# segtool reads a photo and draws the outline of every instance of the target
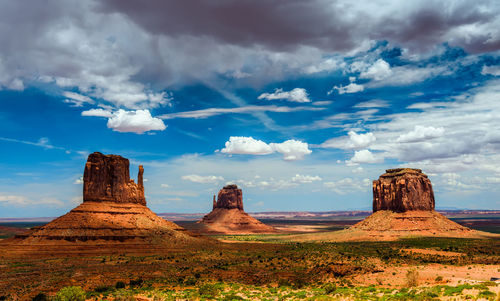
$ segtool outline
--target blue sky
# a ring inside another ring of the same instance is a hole
[[[131,174],[135,176],[139,163],[144,165],[147,204],[156,212],[209,212],[212,195],[228,182],[242,186],[247,211],[321,211],[371,208],[371,182],[388,168],[406,166],[424,169],[434,186],[438,208],[500,209],[500,5],[494,1],[421,1],[410,4],[398,1],[278,1],[165,1],[37,1],[32,3],[0,0],[0,171],[0,217],[59,216],[81,202],[81,178],[87,155],[95,151],[123,155],[131,160]]]

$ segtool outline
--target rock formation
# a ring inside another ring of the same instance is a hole
[[[434,210],[435,206],[434,194],[430,180],[420,169],[402,168],[388,170],[373,182],[373,214],[353,226],[350,230],[363,230],[367,239],[395,239],[405,236],[434,236],[457,237],[468,237],[477,235],[476,231],[460,225],[448,219]]]
[[[237,185],[227,185],[220,190],[216,202],[214,194],[213,205],[213,210],[202,218],[198,223],[202,227],[201,232],[227,234],[241,234],[264,233],[273,233],[277,231],[270,226],[264,224],[246,213],[243,209],[242,190],[237,187]]]
[[[219,192],[215,208],[232,209],[238,209],[243,211],[242,190],[237,187],[237,185],[227,185],[222,188]]]
[[[129,160],[117,155],[106,155],[96,152],[89,155],[85,167],[83,179],[84,183],[83,188],[83,202],[91,201],[96,202],[109,201],[117,203],[134,203],[146,205],[143,183],[143,174],[144,170],[142,165],[139,166],[138,179],[137,185],[129,176]]]
[[[414,210],[424,210],[429,211],[434,210],[435,205],[433,189],[430,181],[427,176],[420,169],[400,168],[395,169],[388,169],[385,174],[381,175],[378,180],[373,181],[373,212],[381,210],[389,210],[395,212],[404,212]]]
[[[83,198],[83,203],[64,215],[43,226],[34,228],[29,233],[17,236],[21,244],[52,244],[84,242],[94,244],[105,244],[125,242],[143,248],[151,243],[167,245],[175,245],[195,242],[202,239],[195,237],[181,227],[156,215],[146,205],[143,183],[143,167],[139,165],[138,180],[137,184],[129,178],[129,160],[118,155],[104,155],[98,152],[89,155],[84,171]]]

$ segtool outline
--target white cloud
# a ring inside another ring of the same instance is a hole
[[[92,99],[87,96],[82,95],[77,93],[71,92],[65,91],[67,92],[63,92],[63,96],[67,98],[63,101],[67,103],[73,104],[74,107],[82,107],[84,103],[85,104],[93,104],[95,103]]]
[[[73,184],[83,184],[84,182],[83,181],[83,177],[79,177],[79,178],[75,180]]]
[[[83,116],[102,117],[110,118],[113,117],[113,113],[107,110],[106,110],[99,108],[97,109],[92,109],[84,111],[82,111],[81,115]]]
[[[345,162],[349,165],[353,165],[365,163],[379,163],[383,160],[381,158],[377,158],[373,153],[368,150],[364,149],[366,150],[355,151],[354,156],[349,160]]]
[[[337,193],[343,195],[350,193],[355,192],[365,191],[370,184],[371,186],[371,180],[367,179],[360,180],[351,178],[345,178],[337,181],[325,182],[324,181],[323,185],[328,188]]]
[[[49,138],[45,137],[40,138],[37,142],[33,142],[29,141],[15,139],[3,137],[0,137],[0,140],[11,142],[20,143],[29,145],[38,146],[47,149],[55,149],[64,150],[64,148],[55,146],[51,144]]]
[[[205,183],[203,184],[210,183],[217,183],[225,180],[224,179],[224,178],[220,176],[209,175],[207,176],[203,176],[192,174],[190,175],[185,175],[180,178],[183,180],[185,180],[197,183]]]
[[[307,143],[296,140],[288,140],[282,143],[272,143],[268,144],[260,140],[257,140],[252,137],[236,137],[232,136],[225,144],[225,148],[221,149],[220,152],[228,154],[239,154],[262,155],[267,155],[276,152],[283,154],[284,160],[289,161],[302,160],[304,156],[313,152],[309,149]]]
[[[381,108],[388,107],[389,105],[387,101],[378,99],[368,101],[358,103],[352,107],[356,108]]]
[[[328,58],[314,64],[310,65],[304,68],[303,70],[305,74],[313,74],[323,72],[329,72],[338,69],[343,68],[346,64],[341,60],[333,58]]]
[[[297,140],[288,140],[282,143],[269,143],[272,149],[284,155],[284,160],[288,161],[303,160],[304,156],[312,153],[312,151],[308,148],[308,144]]]
[[[416,142],[420,142],[432,139],[441,137],[444,133],[444,128],[442,127],[436,128],[431,126],[425,127],[427,126],[416,125],[413,131],[400,135],[397,140],[398,142],[407,143]]]
[[[258,95],[258,99],[274,100],[279,99],[284,99],[293,102],[306,103],[311,101],[308,96],[308,94],[306,90],[302,88],[294,88],[293,90],[289,91],[283,91],[283,89],[277,89],[272,93],[264,93],[259,96]]]
[[[166,127],[162,120],[158,118],[152,117],[149,110],[145,110],[127,111],[121,109],[113,113],[112,117],[108,118],[107,127],[114,130],[120,132],[133,132],[139,134],[150,131],[156,130],[163,131]]]
[[[297,174],[293,177],[292,178],[292,182],[299,183],[311,183],[315,181],[321,181],[322,179],[322,178],[318,176],[314,176]]]
[[[319,146],[325,148],[353,149],[362,149],[366,148],[376,141],[375,135],[371,132],[363,134],[358,134],[353,131],[348,131],[348,138],[344,137],[338,138],[333,138],[326,141]]]
[[[39,205],[59,207],[64,207],[65,203],[55,198],[47,197],[42,198],[37,200],[33,200],[27,197],[18,195],[0,195],[0,205],[5,205],[18,207],[35,206]]]
[[[266,143],[260,140],[257,140],[251,137],[239,137],[231,136],[229,140],[225,143],[225,147],[221,151],[222,153],[233,154],[242,154],[261,155],[265,155],[273,153],[274,151],[272,147]]]
[[[328,95],[332,94],[334,90],[337,90],[340,95],[344,94],[348,94],[360,92],[364,90],[364,86],[355,83],[356,78],[354,77],[350,77],[349,79],[351,83],[346,86],[341,86],[343,85],[338,86],[334,86],[329,92],[327,92]]]
[[[426,67],[418,68],[406,66],[399,66],[391,69],[392,71],[390,76],[377,80],[371,82],[366,85],[370,87],[393,86],[404,86],[413,84],[421,82],[429,78],[435,77],[439,75],[444,74],[449,71],[447,67],[439,66],[441,67]]]
[[[157,117],[163,119],[188,118],[205,118],[218,115],[225,114],[250,114],[260,112],[275,112],[282,113],[306,111],[317,111],[324,110],[324,108],[306,107],[297,107],[277,106],[273,105],[265,106],[259,106],[252,105],[248,106],[245,106],[233,108],[211,108],[199,110],[164,114]]]
[[[385,61],[382,59],[378,59],[375,63],[366,69],[365,71],[361,72],[360,77],[361,78],[373,79],[374,80],[379,81],[389,77],[392,75],[392,71],[389,64]]]
[[[481,73],[481,74],[486,75],[500,76],[500,66],[496,65],[497,66],[483,66]]]
[[[25,88],[24,84],[22,80],[18,78],[15,78],[11,80],[11,82],[6,85],[6,88],[12,90],[19,91],[23,91]]]

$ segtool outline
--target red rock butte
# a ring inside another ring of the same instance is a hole
[[[424,210],[429,211],[434,210],[435,206],[434,194],[431,183],[427,176],[420,169],[400,168],[395,169],[388,169],[385,173],[380,176],[378,180],[373,181],[373,212],[384,210],[388,210],[396,212],[404,212],[414,210]]]
[[[452,221],[435,211],[435,200],[431,181],[420,169],[404,168],[388,169],[388,170],[373,182],[373,214],[353,226],[349,230],[361,230],[374,239],[388,239],[406,236],[433,236],[456,237],[477,237],[479,233]]]
[[[216,201],[214,195],[213,204],[213,210],[202,218],[203,219],[197,222],[202,226],[201,232],[225,234],[243,234],[266,233],[273,233],[277,232],[274,228],[263,223],[247,214],[243,209],[243,203],[242,190],[237,187],[237,185],[227,185],[220,190]]]
[[[75,243],[98,244],[102,245],[125,242],[132,246],[137,245],[140,249],[152,244],[175,245],[195,242],[202,238],[196,237],[181,227],[156,215],[146,205],[143,183],[143,167],[139,165],[138,180],[137,185],[129,176],[129,160],[117,155],[106,155],[96,152],[89,155],[84,171],[83,198],[83,203],[64,215],[43,226],[33,228],[30,232],[16,237],[13,242],[18,244],[51,245],[66,245]]]

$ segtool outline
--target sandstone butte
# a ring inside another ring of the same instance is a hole
[[[237,185],[226,185],[219,191],[216,202],[214,195],[213,204],[213,210],[208,214],[204,216],[201,220],[197,222],[201,227],[201,232],[209,233],[228,234],[243,234],[266,233],[275,233],[276,231],[273,227],[269,226],[250,216],[244,211],[243,206],[242,190],[237,187]]]
[[[435,200],[432,185],[429,179],[420,169],[402,168],[388,170],[373,182],[373,214],[349,228],[341,231],[300,235],[290,238],[305,241],[388,241],[406,237],[422,236],[435,237],[484,238],[499,237],[494,234],[473,230],[456,223],[435,211]]]
[[[11,242],[15,244],[52,245],[91,244],[98,244],[102,245],[126,243],[130,246],[147,249],[152,243],[163,245],[176,245],[196,242],[203,239],[191,234],[181,227],[156,215],[146,205],[143,182],[143,167],[139,165],[138,180],[136,184],[129,176],[129,160],[117,155],[106,155],[96,152],[89,155],[85,167],[83,179],[83,203],[64,215],[43,226],[34,228],[25,234],[16,236]]]

